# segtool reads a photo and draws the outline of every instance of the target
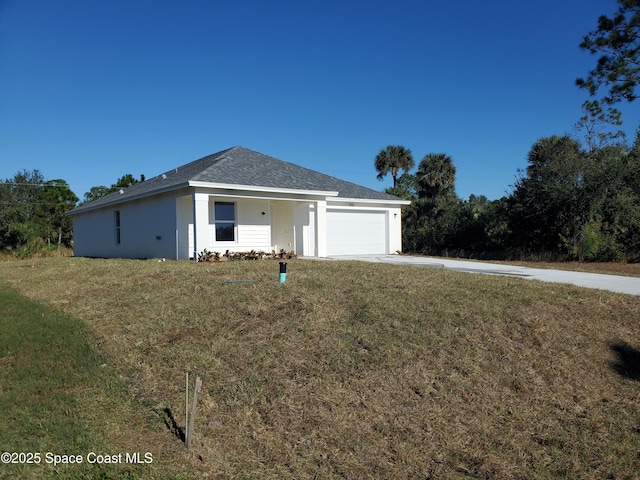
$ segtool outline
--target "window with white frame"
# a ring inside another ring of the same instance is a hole
[[[236,210],[234,202],[215,202],[214,209],[215,241],[220,242],[231,242],[235,241]]]

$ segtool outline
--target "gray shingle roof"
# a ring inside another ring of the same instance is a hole
[[[338,192],[338,197],[360,199],[390,201],[403,200],[397,197],[311,170],[240,146],[236,146],[194,161],[122,190],[76,208],[69,213],[74,214],[93,209],[188,186],[188,182],[199,182],[314,191]]]

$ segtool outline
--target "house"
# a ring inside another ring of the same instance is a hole
[[[69,211],[74,220],[74,255],[94,257],[146,258],[161,257],[176,259],[197,258],[197,254],[205,249],[212,251],[295,251],[298,255],[319,257],[354,254],[390,254],[401,250],[401,206],[410,203],[397,197],[345,181],[241,147],[237,146],[189,163]]]

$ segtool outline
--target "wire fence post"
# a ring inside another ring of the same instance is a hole
[[[189,420],[189,424],[187,432],[186,443],[187,448],[189,448],[193,437],[194,421],[197,404],[198,395],[201,391],[202,383],[200,377],[196,377],[195,388],[193,398],[191,413]]]
[[[188,429],[189,425],[188,421],[189,415],[188,411],[189,405],[189,372],[187,372],[186,374],[186,378],[185,401],[185,421],[184,436],[185,444],[188,437]]]

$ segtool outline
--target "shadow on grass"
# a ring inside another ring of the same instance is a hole
[[[637,349],[624,342],[610,343],[610,347],[617,357],[617,361],[612,362],[612,367],[619,375],[633,380],[640,381],[640,350]]]
[[[171,409],[167,407],[165,407],[157,410],[162,417],[163,421],[165,425],[173,435],[183,442],[187,441],[186,440],[185,430],[178,425]]]

